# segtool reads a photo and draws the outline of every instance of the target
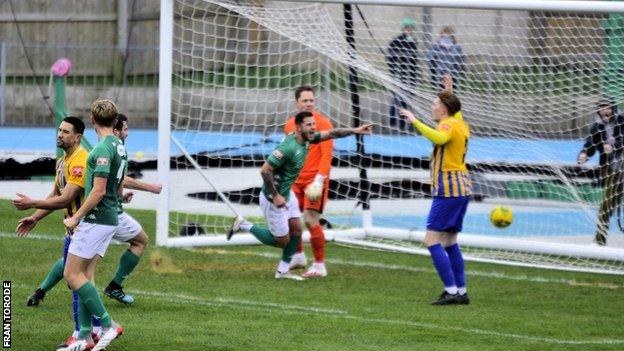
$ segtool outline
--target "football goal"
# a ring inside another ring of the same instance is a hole
[[[224,235],[236,214],[262,221],[258,200],[261,183],[259,167],[284,135],[283,126],[287,118],[295,113],[294,90],[303,84],[315,88],[316,109],[330,117],[335,127],[347,127],[366,122],[375,123],[374,135],[361,138],[351,137],[335,141],[328,205],[323,214],[329,239],[344,244],[408,253],[427,254],[422,242],[431,199],[430,164],[431,144],[397,117],[397,108],[406,107],[431,126],[431,106],[444,73],[454,77],[454,90],[461,99],[463,114],[471,129],[467,161],[474,192],[459,239],[467,259],[486,262],[607,273],[624,274],[624,238],[619,200],[622,190],[604,192],[597,152],[582,165],[576,162],[593,125],[602,121],[598,114],[605,101],[615,110],[624,100],[624,3],[605,1],[482,1],[354,0],[345,5],[341,1],[197,0],[161,0],[158,174],[165,186],[159,200],[157,219],[157,244],[167,246],[234,245],[258,243],[251,235],[237,235],[229,242]],[[605,196],[612,196],[607,246],[593,246],[601,203]],[[501,230],[490,224],[490,212],[497,204],[511,207],[515,221]],[[612,134],[611,171],[622,172],[623,140]]]

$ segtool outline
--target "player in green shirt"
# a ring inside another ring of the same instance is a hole
[[[131,216],[123,211],[122,201],[129,202],[134,194],[131,191],[118,198],[117,206],[118,224],[113,239],[122,242],[127,242],[130,246],[120,257],[118,268],[113,278],[104,290],[104,294],[124,304],[132,304],[134,300],[133,296],[126,294],[123,290],[122,283],[134,269],[138,264],[149,242],[149,238],[140,224]],[[156,194],[160,193],[162,189],[162,184],[142,182],[124,174],[123,183],[124,188],[146,191]],[[117,122],[113,131],[125,144],[129,129],[127,117],[122,114],[118,114]],[[127,155],[125,159],[127,162]]]
[[[295,116],[296,132],[289,134],[275,149],[268,157],[261,169],[261,174],[264,181],[260,198],[260,204],[269,229],[252,224],[241,217],[237,217],[227,235],[228,241],[235,232],[243,231],[251,232],[258,240],[267,245],[283,248],[283,253],[275,274],[275,279],[286,279],[303,280],[303,278],[290,272],[289,265],[302,233],[301,216],[296,196],[292,193],[291,188],[305,162],[308,150],[309,143],[318,143],[325,140],[344,137],[356,134],[372,134],[372,124],[366,124],[356,128],[340,128],[329,131],[317,132],[314,118],[310,111],[302,111]]]
[[[79,295],[78,319],[80,326],[79,336],[74,342],[61,350],[103,350],[119,335],[123,333],[123,328],[114,322],[108,313],[94,285],[94,273],[98,260],[103,257],[116,229],[118,222],[118,211],[117,200],[126,164],[124,159],[126,152],[122,141],[112,133],[117,117],[117,107],[111,100],[95,100],[91,106],[91,120],[94,125],[99,142],[90,153],[87,162],[85,185],[85,202],[71,217],[64,219],[63,223],[69,229],[74,231],[72,241],[69,247],[64,276],[70,288]],[[91,322],[92,314],[101,320],[102,334],[98,343],[94,345],[91,336],[92,327]]]

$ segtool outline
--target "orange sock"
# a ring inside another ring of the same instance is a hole
[[[313,251],[315,262],[324,262],[325,256],[325,238],[323,230],[321,225],[317,224],[309,229],[311,238],[310,237],[311,244]]]

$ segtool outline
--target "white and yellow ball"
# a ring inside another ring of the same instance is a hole
[[[500,205],[497,206],[491,211],[490,216],[491,223],[498,228],[505,228],[512,224],[513,220],[513,213],[510,207]]]

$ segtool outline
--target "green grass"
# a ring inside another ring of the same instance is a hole
[[[300,282],[274,280],[272,275],[279,255],[276,249],[261,246],[220,248],[172,249],[150,247],[139,265],[126,282],[126,291],[135,294],[136,302],[132,307],[123,306],[109,299],[104,300],[110,314],[126,328],[126,334],[111,345],[108,350],[498,350],[624,350],[623,310],[624,279],[620,276],[584,274],[473,263],[467,262],[469,288],[472,304],[468,306],[431,307],[428,303],[442,289],[428,257],[355,249],[330,243],[327,249],[330,276],[325,279]],[[71,330],[70,296],[63,282],[53,289],[38,308],[27,308],[24,303],[27,297],[40,282],[62,250],[62,230],[59,213],[41,222],[29,239],[10,236],[18,219],[25,214],[13,210],[8,201],[1,200],[0,208],[0,272],[3,280],[11,280],[13,285],[13,350],[52,350]],[[111,278],[124,246],[112,245],[98,268],[96,280],[100,288]],[[130,214],[142,223],[149,234],[154,234],[154,212],[128,210]]]

